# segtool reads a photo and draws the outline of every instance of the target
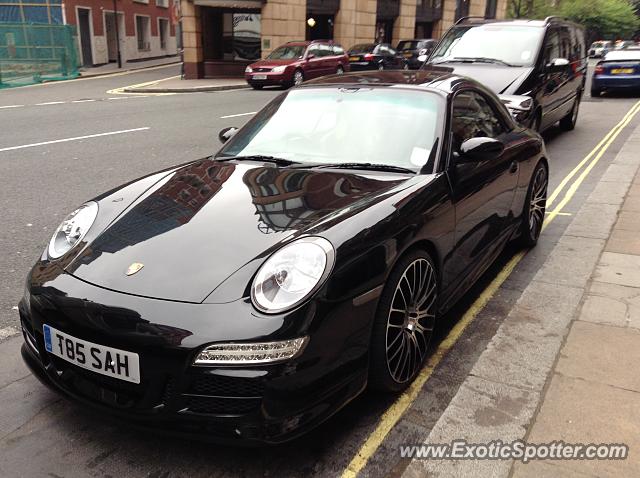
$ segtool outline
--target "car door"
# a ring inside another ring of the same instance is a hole
[[[304,73],[305,75],[305,79],[311,79],[316,78],[323,75],[323,59],[317,44],[313,44],[308,47],[306,54],[305,69]]]
[[[519,168],[514,148],[508,147],[511,126],[498,109],[493,100],[474,89],[466,89],[455,94],[450,106],[451,124],[450,157],[447,169],[456,218],[454,250],[445,270],[444,282],[461,285],[465,279],[473,280],[473,271],[483,270],[482,266],[493,260],[496,254],[509,237],[513,222],[513,202],[518,182]],[[488,137],[500,140],[505,144],[505,151],[497,158],[485,161],[463,162],[458,153],[463,142],[474,137]]]
[[[321,59],[321,69],[320,76],[323,76],[335,73],[336,69],[335,65],[335,56],[334,58],[331,45],[323,43],[321,43],[317,45],[318,47],[318,52]]]
[[[558,69],[554,69],[551,64],[554,59],[561,58],[561,38],[559,30],[556,26],[549,28],[545,37],[543,53],[540,66],[541,74],[541,94],[542,120],[541,127],[543,129],[551,125],[560,119],[560,108],[563,102],[563,93],[562,89],[565,81],[565,73]]]

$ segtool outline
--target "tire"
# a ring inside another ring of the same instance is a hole
[[[600,97],[602,92],[602,90],[598,88],[593,88],[592,86],[591,91],[591,97]]]
[[[344,73],[344,68],[340,65],[339,65],[336,70],[336,74],[339,75],[345,74]]]
[[[541,162],[535,168],[531,178],[523,208],[522,220],[520,228],[520,235],[518,241],[524,247],[530,248],[536,245],[541,232],[542,226],[545,216],[547,196],[548,178],[548,171],[546,165]]]
[[[571,131],[575,128],[577,121],[579,111],[580,103],[580,96],[577,96],[575,100],[572,108],[570,112],[564,117],[560,120],[559,125],[562,130],[567,131]]]
[[[374,389],[389,392],[398,392],[404,390],[415,378],[422,368],[426,359],[435,324],[439,287],[437,271],[430,255],[420,249],[409,253],[399,260],[388,278],[380,298],[373,325],[370,349],[369,386]]]
[[[293,86],[298,86],[304,82],[304,74],[301,69],[300,71],[299,69],[294,72],[293,79]]]
[[[261,90],[263,89],[263,85],[253,84],[251,84],[251,87],[255,90]]]

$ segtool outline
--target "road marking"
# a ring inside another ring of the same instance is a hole
[[[54,105],[63,104],[66,102],[62,101],[54,101],[50,102],[46,102],[40,103],[35,104],[35,106],[39,106]]]
[[[0,106],[0,109],[4,109],[15,108],[23,107],[26,105],[8,105],[6,106]]]
[[[560,212],[572,198],[586,177],[599,161],[610,146],[624,129],[633,119],[640,109],[640,100],[631,108],[630,114],[625,115],[624,123],[616,125],[616,129],[602,148],[569,188],[563,198],[549,215],[547,220],[543,226],[543,230],[547,223],[557,216]]]
[[[551,206],[558,195],[575,174],[581,169],[584,164],[588,162],[591,157],[602,147],[618,128],[625,124],[626,119],[634,115],[635,115],[636,109],[640,104],[639,100],[623,117],[581,161],[573,169],[562,181],[547,200],[547,207]]]
[[[253,111],[255,112],[251,112],[245,113],[235,114],[223,116],[220,117],[220,119],[224,119],[238,117],[250,115],[254,115],[258,112]]]
[[[141,88],[147,86],[154,85],[161,82],[173,79],[180,78],[182,75],[175,75],[173,76],[164,78],[157,80],[149,81],[132,85],[117,88],[109,90],[107,90],[107,94],[132,95],[138,96],[141,95],[147,96],[151,95],[156,96],[162,96],[173,95],[177,93],[146,93],[127,92],[123,91],[126,89]]]
[[[130,99],[145,98],[149,96],[145,94],[145,95],[130,96],[112,97],[108,97],[107,100],[126,100]]]
[[[424,367],[410,386],[395,401],[383,414],[374,430],[364,442],[341,475],[342,478],[355,478],[364,468],[389,433],[416,399],[423,387],[434,371],[437,366],[459,339],[467,327],[495,294],[528,251],[521,251],[515,254],[485,289],[481,293],[429,358]],[[623,118],[579,164],[583,165],[592,157],[596,150],[601,148],[595,158],[572,184],[559,204],[547,217],[543,225],[543,231],[558,215],[565,214],[560,212],[573,196],[583,181],[619,134],[630,122],[640,109],[640,100],[628,112]],[[558,196],[563,188],[577,172],[572,170],[568,175],[553,192],[554,198]]]
[[[16,146],[4,148],[0,148],[0,152],[10,151],[15,150],[51,144],[60,143],[93,138],[114,135],[122,134],[141,131],[149,130],[151,127],[142,127],[140,128],[115,131],[95,134],[82,136],[48,141]]]
[[[81,103],[94,102],[98,100],[93,99],[84,99],[82,100],[74,100],[70,102],[73,103]]]

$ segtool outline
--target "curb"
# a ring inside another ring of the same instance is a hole
[[[635,170],[632,179],[640,166],[640,158],[632,150],[637,147],[640,139],[640,125],[633,130],[544,263],[530,282],[468,374],[423,443],[428,444],[442,444],[464,439],[467,443],[488,444],[494,441],[509,442],[526,438],[544,399],[546,385],[554,369],[557,357],[573,322],[580,310],[586,290],[631,184],[612,180],[618,176],[621,163]],[[412,459],[402,474],[403,478],[430,476],[448,477],[469,476],[507,477],[511,475],[514,460],[420,460]],[[593,219],[594,214],[598,215],[597,231],[587,231],[584,226]],[[578,240],[581,247],[574,246]]]
[[[160,64],[143,66],[139,67],[116,70],[117,71],[104,72],[92,74],[83,74],[81,72],[77,79],[86,79],[107,76],[115,74],[123,73],[127,72],[136,71],[173,65],[181,63],[181,60],[177,59],[171,62]]]
[[[226,85],[197,86],[193,87],[173,88],[170,87],[166,88],[146,87],[136,88],[125,88],[121,91],[129,93],[194,93],[201,92],[220,91],[240,89],[246,89],[250,86],[243,82],[242,84]]]

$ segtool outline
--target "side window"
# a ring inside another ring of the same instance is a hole
[[[547,34],[545,41],[545,52],[544,56],[545,60],[545,64],[549,63],[553,59],[561,57],[560,50],[560,37],[558,31],[555,29],[550,29]]]
[[[331,46],[327,44],[318,44],[317,46],[318,52],[318,56],[323,57],[327,56],[331,56],[333,54]]]
[[[339,45],[333,45],[333,54],[336,55],[344,55],[344,49]]]
[[[313,45],[309,47],[307,51],[307,56],[313,55],[316,57],[322,56],[321,55],[317,45]]]
[[[474,137],[487,137],[496,138],[506,131],[502,121],[488,102],[481,94],[473,91],[466,91],[455,95],[453,102],[452,129],[454,144],[454,151],[458,150],[463,142]]]

